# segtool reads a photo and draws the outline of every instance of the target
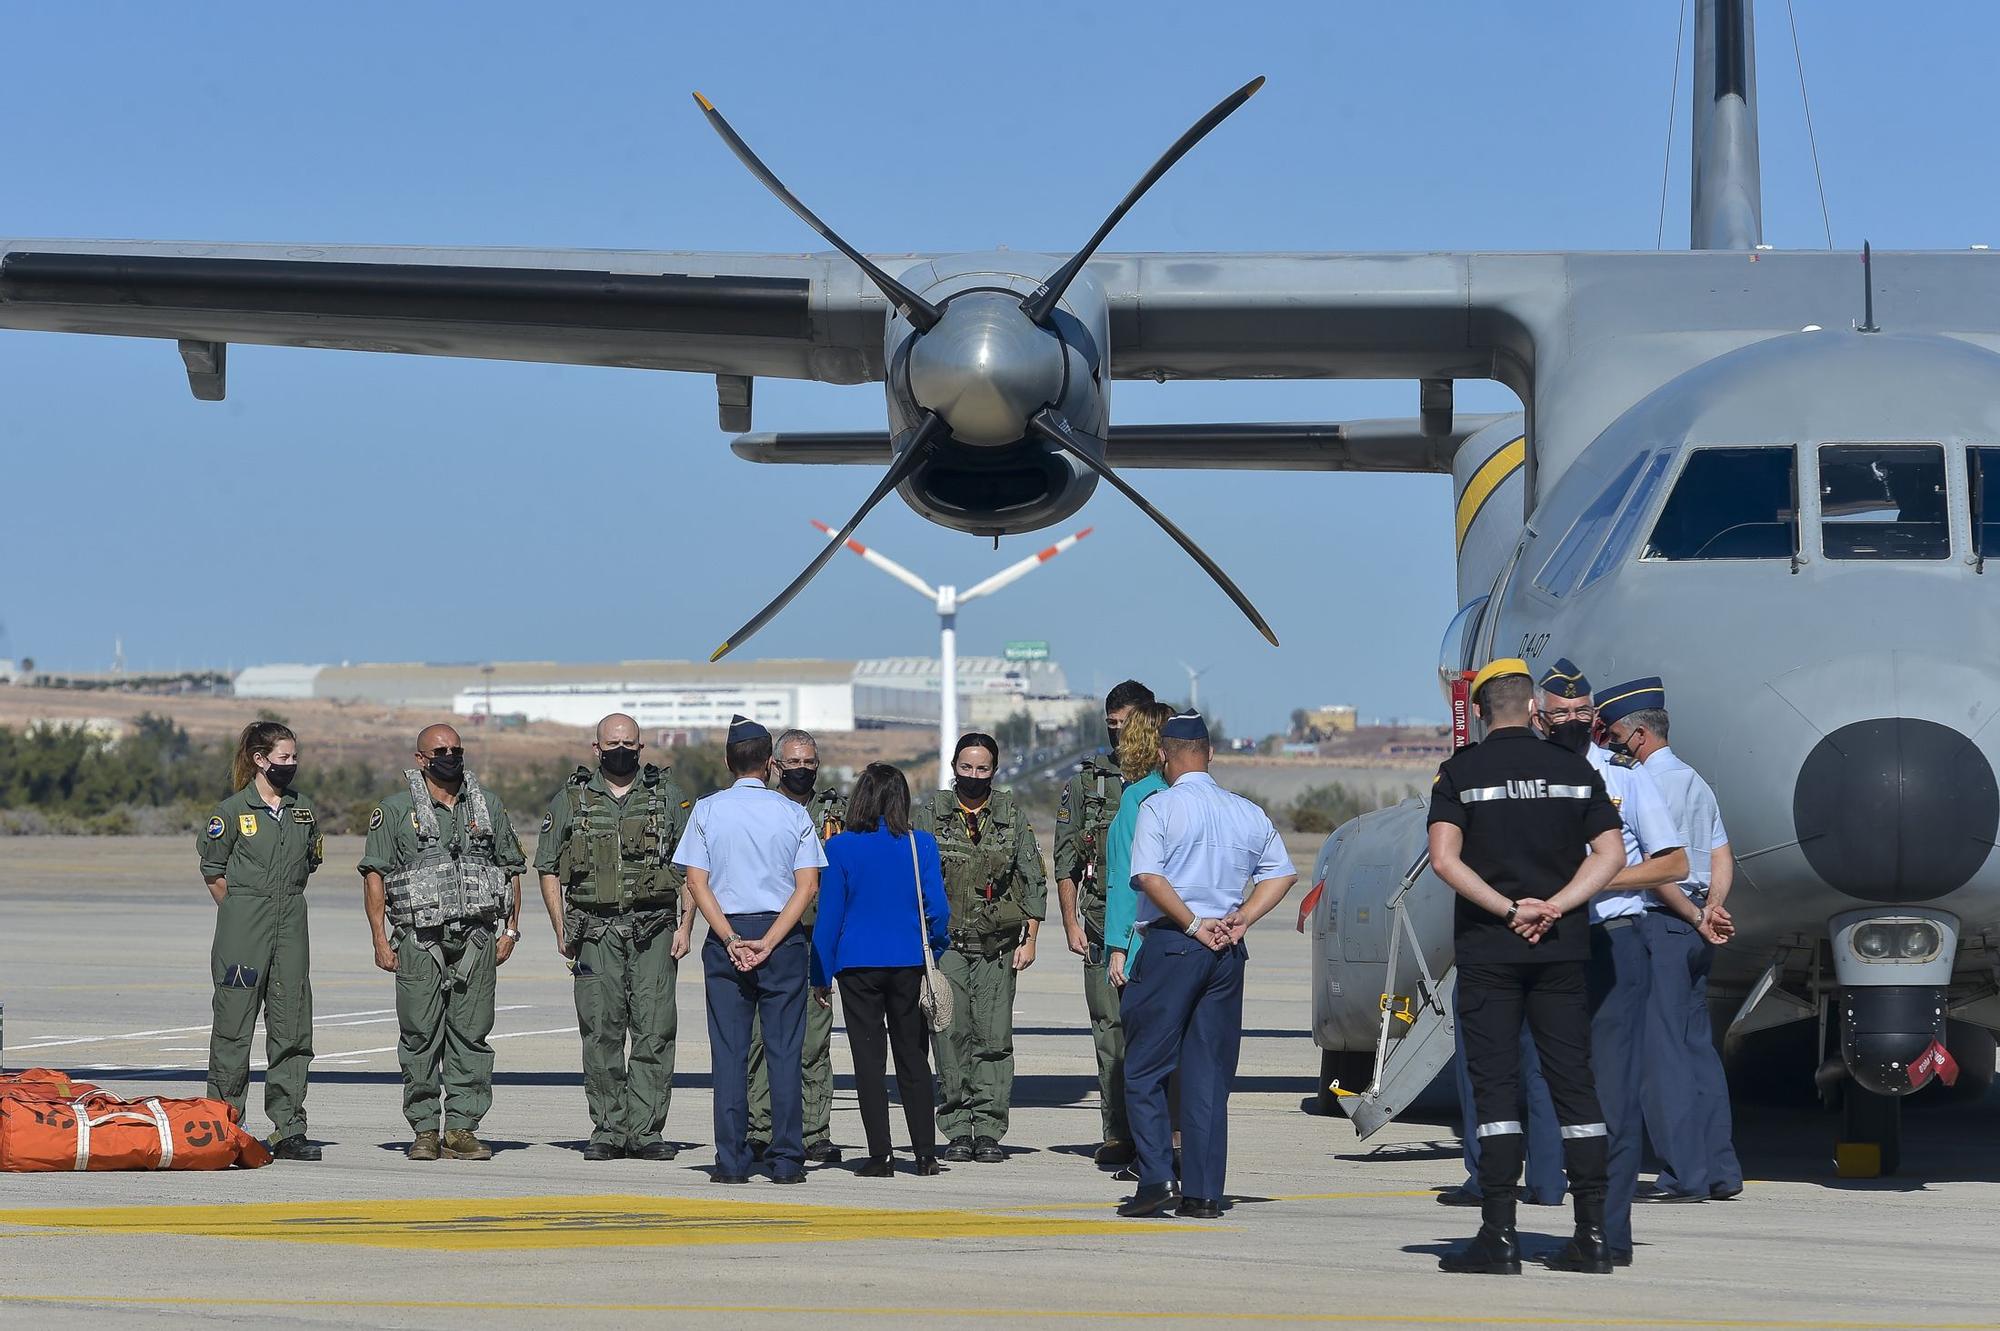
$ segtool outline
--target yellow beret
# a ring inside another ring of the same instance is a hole
[[[1510,676],[1532,677],[1526,662],[1519,658],[1498,658],[1488,663],[1478,671],[1472,682],[1469,697],[1476,702],[1482,688],[1494,679]]]

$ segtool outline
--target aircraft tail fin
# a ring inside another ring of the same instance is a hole
[[[1761,192],[1752,0],[1695,0],[1696,8],[1692,147],[1691,250],[1748,250],[1761,243]]]

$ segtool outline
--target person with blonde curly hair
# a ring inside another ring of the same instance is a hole
[[[1168,787],[1160,761],[1160,730],[1173,713],[1173,707],[1156,701],[1139,705],[1129,713],[1120,737],[1117,756],[1126,782],[1118,811],[1106,836],[1106,918],[1105,941],[1109,956],[1108,969],[1113,986],[1124,988],[1128,966],[1141,941],[1134,928],[1139,898],[1130,881],[1131,850],[1140,806],[1150,796]]]

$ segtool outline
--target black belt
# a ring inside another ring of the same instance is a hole
[[[1636,927],[1639,922],[1638,917],[1629,915],[1625,916],[1615,917],[1595,923],[1592,927],[1608,930]]]

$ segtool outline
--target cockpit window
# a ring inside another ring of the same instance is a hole
[[[1968,473],[1974,555],[1978,558],[2000,557],[2000,448],[1976,448],[1968,448]]]
[[[1590,586],[1605,575],[1625,557],[1635,532],[1672,461],[1673,455],[1670,450],[1663,450],[1654,455],[1632,495],[1619,514],[1610,534],[1578,589]]]
[[[1787,447],[1706,447],[1690,454],[1646,546],[1643,557],[1670,561],[1791,559],[1797,551],[1798,532],[1794,449]]]
[[[1947,558],[1950,548],[1944,454],[1938,445],[1864,445],[1842,444],[1821,447],[1819,473],[1824,551],[1829,560],[1930,560]]]
[[[1605,490],[1584,509],[1535,579],[1536,585],[1555,596],[1562,596],[1568,591],[1587,560],[1596,552],[1646,458],[1643,454],[1631,459]]]

